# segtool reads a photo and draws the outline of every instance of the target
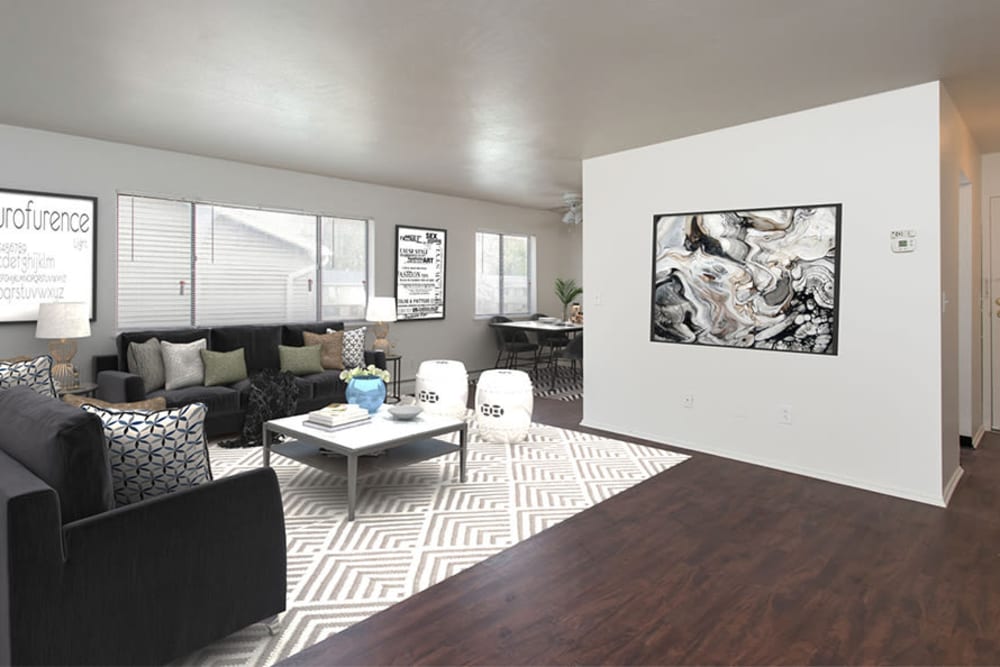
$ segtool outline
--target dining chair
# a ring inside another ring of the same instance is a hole
[[[569,344],[570,339],[567,334],[559,332],[548,332],[538,331],[536,335],[539,346],[539,356],[544,355],[546,348],[548,351],[548,366],[552,369],[554,355],[557,350],[564,348]],[[529,318],[536,321],[547,316],[543,313],[535,313]]]
[[[503,327],[492,327],[498,349],[498,353],[494,368],[500,368],[502,356],[506,353],[505,368],[516,368],[519,364],[519,358],[521,354],[527,353],[531,354],[533,370],[537,372],[538,355],[539,345],[530,341],[525,332]],[[509,318],[502,316],[495,316],[490,319],[490,323],[511,322]]]
[[[583,351],[583,332],[570,339],[566,346],[556,351],[553,358],[552,375],[550,391],[555,389],[555,385],[558,368],[558,362],[561,360],[569,360],[573,379],[576,380],[578,372],[578,361],[579,363],[579,370],[582,371]]]

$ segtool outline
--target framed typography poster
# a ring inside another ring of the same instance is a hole
[[[61,301],[86,303],[92,321],[96,313],[95,279],[97,197],[0,189],[0,322],[28,322],[37,320],[38,304]]]
[[[396,278],[395,293],[397,308],[397,321],[443,319],[445,315],[446,239],[446,230],[402,226],[396,225]]]

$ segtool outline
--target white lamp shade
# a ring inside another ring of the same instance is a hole
[[[394,297],[373,297],[369,301],[366,313],[366,320],[372,322],[394,322],[397,320],[396,313],[396,301]]]
[[[91,335],[88,304],[80,302],[58,302],[54,303],[41,303],[39,307],[35,337],[41,339],[60,339],[83,338]]]

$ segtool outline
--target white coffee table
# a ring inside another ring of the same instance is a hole
[[[389,413],[386,406],[382,406],[369,422],[356,426],[330,431],[305,425],[305,414],[266,422],[263,427],[263,464],[269,468],[271,452],[328,472],[347,477],[348,520],[354,520],[358,477],[373,473],[394,469],[454,452],[457,445],[433,437],[454,432],[459,433],[460,481],[466,482],[467,425],[464,420],[444,416],[421,413],[416,419],[409,421],[396,420]],[[275,432],[294,439],[285,442],[271,444]],[[358,462],[361,455],[377,452],[386,449],[385,455],[365,457]]]

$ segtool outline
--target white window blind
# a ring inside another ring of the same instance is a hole
[[[118,286],[117,293],[118,327],[123,328],[169,327],[190,325],[192,316],[192,262],[191,245],[192,209],[190,203],[141,197],[120,196],[118,200]]]
[[[368,297],[369,256],[368,251],[369,220],[263,210],[126,195],[118,196],[118,325],[120,329],[176,326],[290,322],[321,319],[363,320]]]

